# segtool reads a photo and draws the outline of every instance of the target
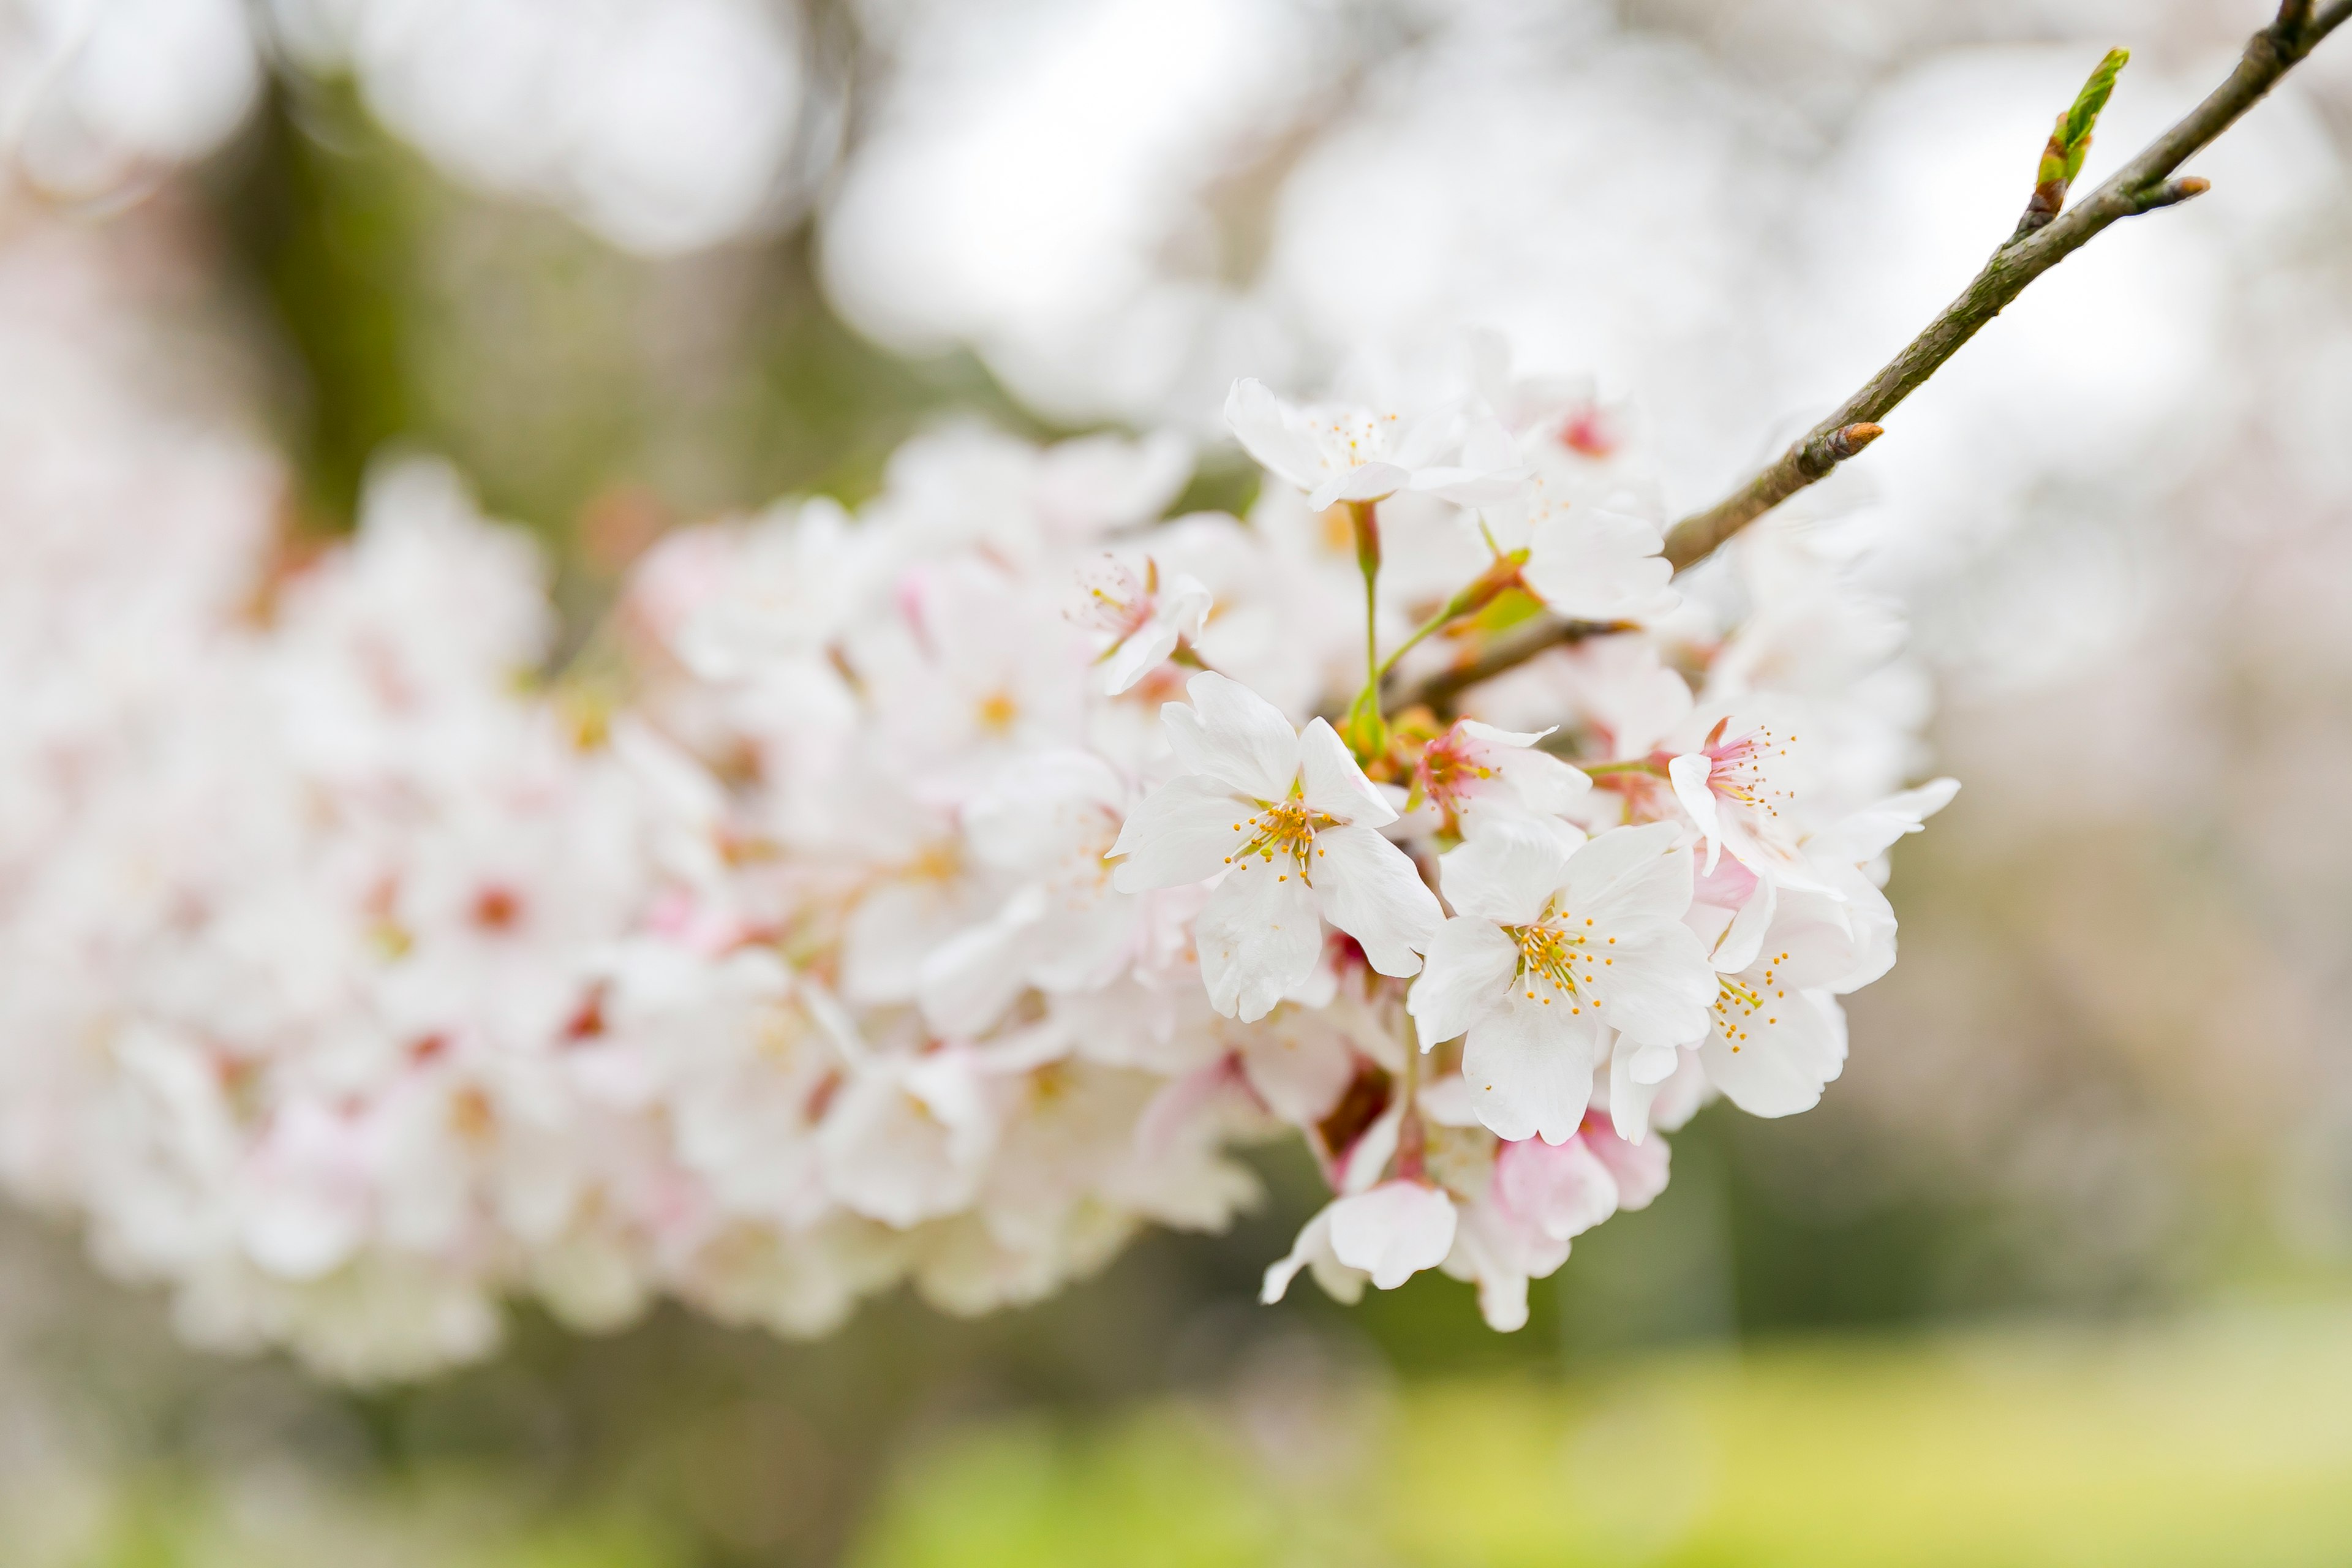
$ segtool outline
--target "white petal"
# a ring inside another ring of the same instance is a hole
[[[1609,963],[1588,966],[1578,980],[1601,999],[1604,1021],[1643,1045],[1676,1046],[1697,1043],[1708,1027],[1707,1009],[1717,998],[1718,979],[1700,940],[1688,927],[1676,923],[1620,939],[1608,948]]]
[[[1692,857],[1675,847],[1684,831],[1675,824],[1664,822],[1612,829],[1594,837],[1578,850],[1567,868],[1566,896],[1570,910],[1579,916],[1596,918],[1612,933],[1622,933],[1679,921],[1691,902],[1693,879]]]
[[[1754,889],[1717,941],[1710,957],[1718,972],[1738,973],[1754,963],[1771,925],[1779,903],[1778,885],[1768,879],[1757,878]]]
[[[1311,720],[1299,737],[1299,778],[1302,803],[1310,809],[1336,817],[1339,821],[1378,828],[1396,820],[1398,814],[1364,773],[1328,721],[1319,717]]]
[[[1304,982],[1314,969],[1324,941],[1312,891],[1286,862],[1254,862],[1239,867],[1215,889],[1195,923],[1195,947],[1211,1002],[1219,1013],[1248,1023],[1264,1016],[1288,991]]]
[[[1354,1077],[1358,1063],[1345,1038],[1317,1013],[1292,1007],[1281,1013],[1278,1023],[1267,1023],[1250,1032],[1240,1052],[1240,1063],[1249,1085],[1278,1118],[1295,1126],[1310,1125],[1327,1116]]]
[[[1717,804],[1709,784],[1713,763],[1704,753],[1692,752],[1674,757],[1668,764],[1668,773],[1673,791],[1707,841],[1708,852],[1705,868],[1706,874],[1713,874],[1723,843]]]
[[[1467,507],[1497,506],[1509,501],[1518,495],[1534,470],[1528,467],[1518,467],[1489,473],[1465,468],[1428,468],[1414,474],[1412,489]]]
[[[1333,1253],[1343,1265],[1370,1273],[1373,1285],[1383,1289],[1395,1289],[1416,1272],[1439,1266],[1452,1248],[1458,1221],[1452,1200],[1443,1192],[1409,1181],[1391,1181],[1331,1205],[1330,1237]]]
[[[1313,1267],[1318,1281],[1332,1298],[1351,1305],[1360,1299],[1363,1282],[1362,1273],[1339,1266],[1330,1245],[1330,1219],[1335,1205],[1326,1205],[1301,1229],[1289,1254],[1265,1270],[1259,1300],[1268,1305],[1282,1300],[1300,1269]]]
[[[1370,826],[1349,826],[1322,830],[1314,838],[1313,888],[1324,918],[1359,942],[1374,971],[1396,977],[1416,973],[1422,966],[1418,953],[1428,946],[1444,917],[1435,896],[1422,879],[1410,857]]]
[[[1559,840],[1526,824],[1506,820],[1483,827],[1478,835],[1440,858],[1440,878],[1447,900],[1458,913],[1485,919],[1498,924],[1525,925],[1538,919],[1547,901],[1566,883],[1572,855]]]
[[[1528,536],[1528,559],[1522,569],[1522,579],[1530,591],[1563,617],[1598,620],[1654,619],[1672,611],[1679,598],[1670,587],[1674,567],[1660,555],[1664,539],[1656,526],[1640,519],[1585,506],[1554,510],[1536,521]]]
[[[972,1036],[985,1029],[1003,1013],[1026,986],[1026,966],[1022,951],[1024,941],[1044,912],[1045,900],[1039,889],[1023,888],[994,918],[954,936],[930,952],[920,966],[917,996],[927,1022],[942,1035]]]
[[[1648,1135],[1650,1109],[1656,1093],[1656,1085],[1641,1083],[1633,1078],[1633,1063],[1641,1047],[1621,1035],[1613,1047],[1610,1065],[1609,1108],[1612,1125],[1618,1138],[1638,1146]]]
[[[1118,695],[1129,689],[1172,654],[1180,637],[1176,627],[1162,621],[1153,620],[1125,639],[1104,663],[1102,689],[1107,695]]]
[[[1481,721],[1465,718],[1457,721],[1455,728],[1470,737],[1497,747],[1529,748],[1556,731],[1559,726],[1554,725],[1538,731],[1523,732],[1507,731]]]
[[[1164,576],[1160,595],[1160,617],[1182,637],[1197,638],[1204,631],[1207,618],[1213,606],[1213,597],[1208,587],[1191,574],[1176,572]]]
[[[1493,767],[1528,811],[1557,816],[1573,809],[1592,788],[1591,777],[1557,757],[1536,749],[1501,749],[1492,759]]]
[[[1731,1015],[1740,1037],[1730,1040],[1721,1026],[1710,1034],[1700,1051],[1709,1079],[1738,1108],[1759,1117],[1780,1117],[1809,1110],[1820,1100],[1824,1086],[1842,1072],[1843,1054],[1825,1006],[1806,993],[1792,991],[1785,996],[1763,992],[1764,1009],[1748,1017],[1743,1008],[1734,1008]]]
[[[1409,991],[1407,1008],[1417,1023],[1423,1049],[1458,1037],[1485,1017],[1506,1007],[1518,957],[1517,946],[1490,921],[1475,917],[1448,920],[1440,927],[1428,947],[1425,968]]]
[[[1312,489],[1319,477],[1320,458],[1286,405],[1255,378],[1237,381],[1229,394],[1224,412],[1228,423],[1248,454],[1263,466],[1300,489]]]
[[[1376,461],[1364,463],[1344,470],[1318,486],[1309,497],[1309,505],[1318,510],[1338,501],[1363,501],[1382,500],[1406,486],[1412,477],[1408,469],[1391,463]]]
[[[1297,733],[1277,709],[1239,683],[1213,671],[1193,676],[1186,688],[1192,705],[1164,704],[1161,715],[1177,759],[1185,771],[1219,779],[1244,795],[1267,802],[1287,799],[1299,770]]]
[[[1575,1133],[1589,1102],[1594,1068],[1602,1046],[1599,1023],[1573,1014],[1560,1017],[1567,1005],[1557,1000],[1550,1005],[1515,995],[1509,1007],[1473,1026],[1466,1035],[1462,1069],[1484,1125],[1508,1142],[1539,1136],[1549,1142],[1559,1143]]]
[[[1761,974],[1769,972],[1780,989],[1841,987],[1868,956],[1854,934],[1859,926],[1854,917],[1864,912],[1852,908],[1853,900],[1835,901],[1826,895],[1794,889],[1780,893],[1777,914],[1750,965]]]
[[[1114,887],[1125,893],[1199,883],[1225,870],[1229,857],[1249,840],[1248,816],[1258,809],[1254,804],[1237,800],[1228,785],[1203,774],[1184,774],[1160,786],[1145,798],[1129,815],[1108,856],[1124,858],[1114,875]]]
[[[1507,429],[1491,414],[1471,420],[1463,443],[1462,460],[1465,467],[1476,471],[1491,474],[1519,468],[1517,447]]]

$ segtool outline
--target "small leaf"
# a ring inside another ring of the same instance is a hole
[[[2053,138],[2053,143],[2063,146],[2063,178],[2070,184],[2079,174],[2098,116],[2111,96],[2119,72],[2130,57],[2127,49],[2111,49],[2090,75],[2069,110],[2062,118]],[[2044,178],[2049,160],[2045,154]]]

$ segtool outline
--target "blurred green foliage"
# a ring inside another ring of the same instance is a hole
[[[2352,1382],[2352,1322],[2340,1310],[2300,1319],[2260,1315],[2116,1336],[2027,1331],[1922,1341],[1790,1345],[1740,1355],[1683,1352],[1563,1386],[1521,1378],[1435,1381],[1339,1415],[1317,1442],[1199,1405],[1161,1405],[1109,1423],[1022,1419],[948,1436],[910,1467],[850,1561],[859,1568],[1146,1568],[1323,1563],[1534,1568],[1574,1564],[1835,1568],[1847,1564],[2321,1564],[2352,1558],[2352,1410],[2336,1395]]]

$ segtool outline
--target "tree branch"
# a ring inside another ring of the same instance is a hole
[[[1547,615],[1503,637],[1474,661],[1439,672],[1395,694],[1389,705],[1392,711],[1420,705],[1445,713],[1456,695],[1554,647],[1571,644],[1594,637],[1638,629],[1633,623],[1562,620]]]
[[[2315,12],[2312,0],[2283,0],[2275,22],[2252,37],[2230,79],[2075,206],[2030,228],[2026,224],[1993,254],[1966,290],[1861,390],[1732,495],[1676,524],[1666,538],[1664,555],[1679,571],[1704,558],[1748,523],[1824,476],[1878,435],[1878,423],[2030,284],[2117,220],[2185,201],[2208,188],[2203,179],[2169,177],[2182,163],[2215,140],[2334,29],[2352,16],[2352,0],[2336,0]]]

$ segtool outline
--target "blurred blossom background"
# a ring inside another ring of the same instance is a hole
[[[0,1226],[0,1556],[11,1564],[459,1563],[2342,1562],[2352,1538],[2352,837],[2342,831],[2352,738],[2352,42],[2333,40],[2193,167],[2210,195],[2117,228],[2037,285],[1895,415],[1879,446],[1795,503],[1908,611],[1935,682],[1937,765],[1967,789],[1896,860],[1905,962],[1853,1003],[1853,1059],[1816,1113],[1781,1122],[1704,1114],[1679,1141],[1667,1196],[1584,1240],[1515,1337],[1479,1327],[1465,1288],[1429,1275],[1348,1313],[1308,1293],[1263,1310],[1254,1286],[1313,1202],[1310,1171],[1272,1162],[1261,1211],[1222,1237],[1154,1237],[1048,1304],[963,1322],[894,1296],[801,1345],[667,1309],[604,1338],[520,1314],[499,1360],[420,1384],[355,1392],[180,1347],[154,1295],[107,1281],[61,1221],[13,1210]],[[0,682],[11,731],[69,722],[91,676],[134,688],[192,624],[251,595],[250,561],[348,531],[368,465],[401,450],[437,453],[551,551],[564,648],[589,638],[627,564],[667,529],[812,491],[862,500],[907,434],[970,413],[1026,436],[1174,426],[1203,443],[1190,504],[1239,505],[1254,483],[1217,416],[1235,376],[1310,390],[1351,351],[1424,353],[1466,325],[1501,329],[1532,371],[1581,375],[1656,458],[1669,516],[1703,506],[1860,383],[1961,286],[2017,216],[2048,121],[2106,47],[2134,51],[2084,177],[2102,177],[2221,78],[2269,8],[2256,0],[6,0],[0,4]],[[18,810],[16,741],[0,733],[0,810]]]

